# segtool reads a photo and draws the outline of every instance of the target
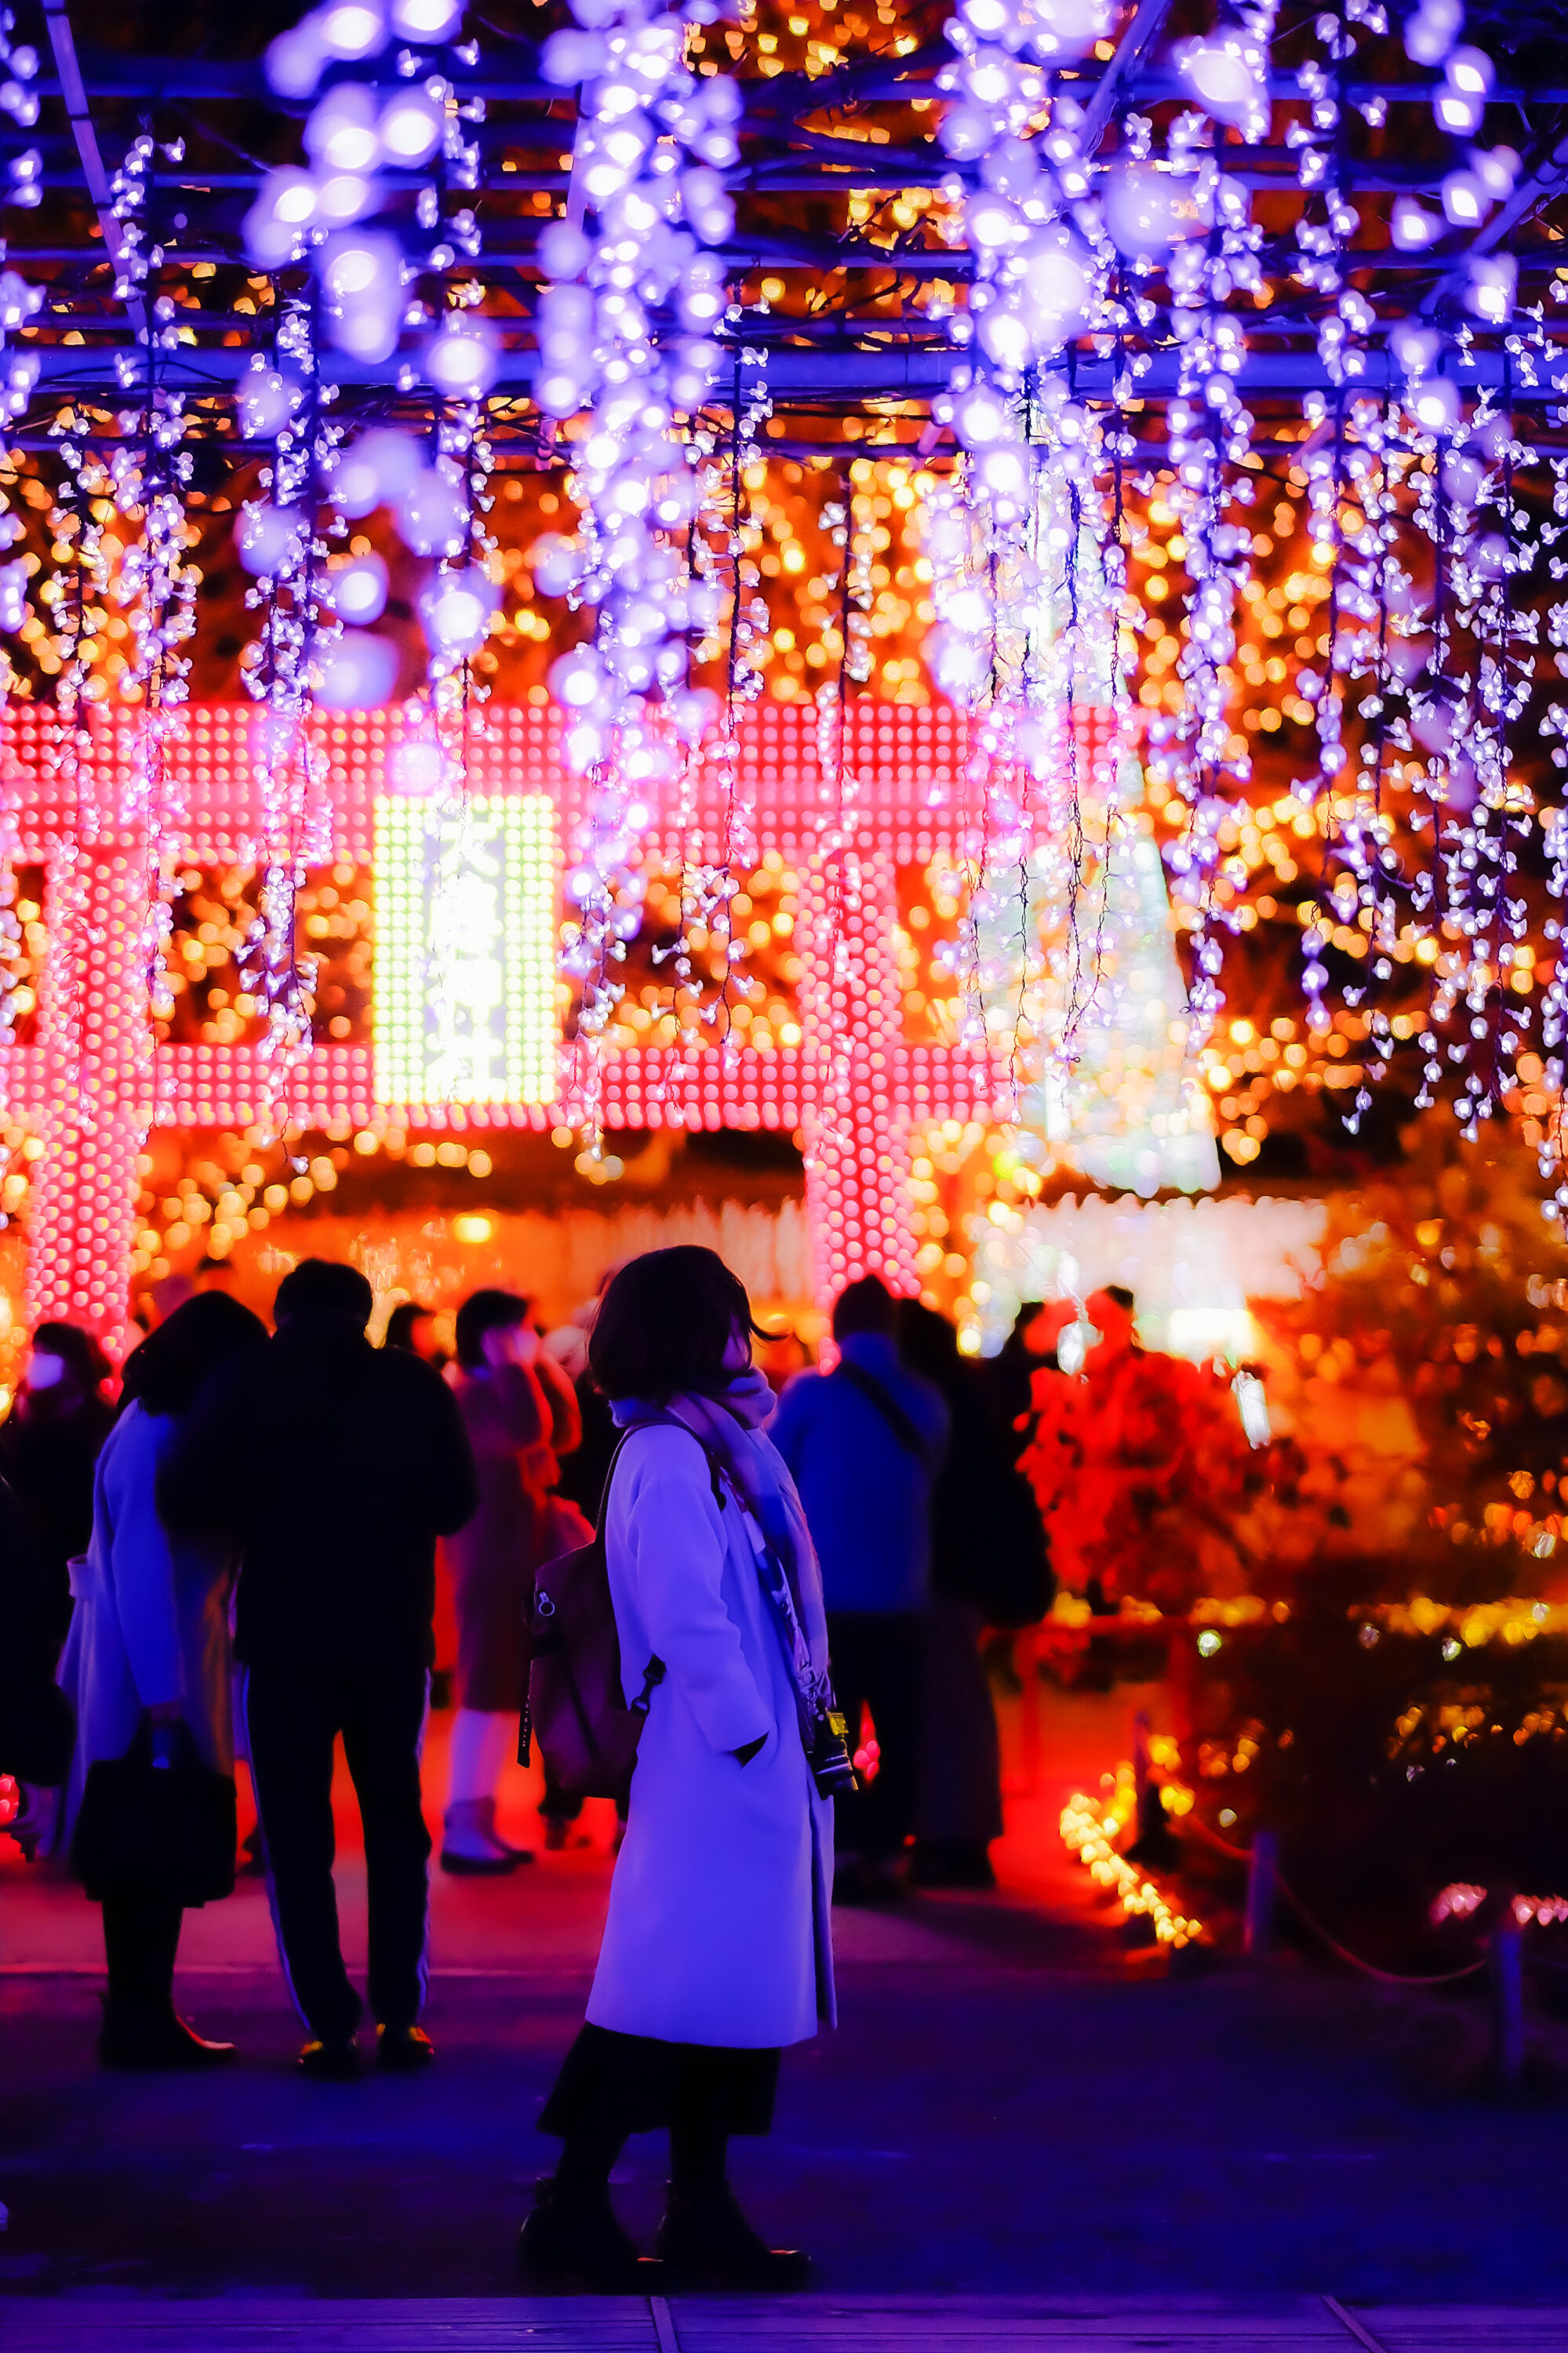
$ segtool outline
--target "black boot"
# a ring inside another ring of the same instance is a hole
[[[646,2287],[646,2274],[640,2275],[638,2251],[616,2218],[607,2184],[564,2183],[552,2177],[536,2182],[534,2209],[522,2224],[518,2253],[524,2267],[541,2282],[556,2286],[609,2293],[639,2292]]]
[[[383,2021],[376,2029],[378,2063],[383,2070],[397,2073],[416,2073],[428,2065],[435,2057],[435,2047],[427,2032],[416,2023],[394,2029]]]
[[[360,2049],[357,2033],[352,2031],[346,2034],[321,2036],[308,2041],[300,2051],[298,2064],[304,2073],[317,2080],[344,2082],[357,2080],[361,2071]]]
[[[204,2070],[233,2061],[237,2047],[230,2042],[207,2041],[200,2037],[174,2012],[137,2009],[106,2000],[99,2042],[99,2063],[106,2069],[122,2072],[185,2072]]]
[[[727,2183],[694,2189],[672,2185],[656,2246],[672,2287],[736,2288],[779,2292],[804,2287],[810,2274],[810,2258],[800,2251],[770,2249],[747,2221]]]
[[[174,1974],[183,1916],[181,1905],[142,1888],[106,1895],[101,1905],[109,1981],[99,2045],[100,2063],[106,2068],[134,2072],[196,2071],[224,2063],[236,2056],[233,2044],[204,2041],[177,2017],[173,2000]]]

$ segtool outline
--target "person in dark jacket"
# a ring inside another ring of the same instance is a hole
[[[902,1364],[896,1343],[896,1302],[877,1276],[866,1275],[842,1291],[833,1309],[833,1334],[842,1359],[832,1374],[800,1373],[783,1392],[768,1432],[795,1480],[821,1566],[835,1683],[855,1746],[864,1707],[869,1709],[881,1755],[870,1787],[836,1800],[839,1858],[835,1901],[874,1900],[903,1891],[897,1869],[907,1836],[916,1828],[920,1689],[929,1587],[931,1492],[948,1445],[948,1414],[939,1390]]]
[[[342,1961],[333,1875],[333,1744],[341,1732],[364,1822],[370,1916],[368,1992],[384,2066],[418,2067],[433,2051],[418,2021],[424,1996],[429,1841],[421,1810],[419,1763],[432,1654],[435,1541],[470,1518],[479,1500],[471,1452],[456,1403],[439,1374],[408,1351],[373,1349],[366,1335],[373,1293],[355,1269],[305,1260],[281,1282],[275,1303],[276,1333],[254,1364],[211,1386],[186,1418],[159,1480],[160,1506],[172,1526],[232,1528],[242,1546],[234,1646],[241,1666],[249,1751],[284,1970],[311,2036],[300,2058],[308,2073],[345,2077],[358,2071],[361,2002]]]
[[[84,1553],[92,1530],[94,1468],[115,1416],[101,1393],[111,1367],[96,1338],[84,1328],[51,1319],[39,1324],[34,1332],[26,1373],[11,1415],[0,1430],[0,1472],[9,1483],[29,1524],[42,1561],[48,1593],[48,1624],[57,1645],[64,1640],[71,1617],[69,1561]]]
[[[979,1367],[960,1356],[955,1327],[936,1311],[907,1298],[897,1308],[902,1361],[941,1391],[950,1418],[949,1445],[931,1496],[931,1590],[921,1689],[921,1730],[913,1879],[922,1886],[988,1887],[995,1881],[988,1847],[1002,1831],[999,1737],[991,1689],[978,1645],[986,1626],[1019,1627],[1042,1617],[1052,1598],[1044,1532],[1032,1493],[993,1426]]]

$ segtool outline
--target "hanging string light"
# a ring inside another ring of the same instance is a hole
[[[594,638],[556,660],[549,682],[568,715],[564,744],[570,766],[591,779],[586,818],[567,888],[577,915],[562,957],[566,974],[580,989],[573,1103],[596,1146],[601,1110],[598,1045],[623,993],[618,972],[640,918],[632,845],[648,822],[648,797],[674,779],[683,750],[698,742],[712,706],[688,686],[686,632],[707,619],[701,595],[694,600],[684,551],[699,492],[679,421],[702,404],[720,362],[715,332],[727,308],[722,265],[712,250],[731,233],[735,212],[720,174],[738,158],[739,92],[726,76],[688,71],[685,26],[676,12],[650,16],[633,5],[553,35],[541,55],[546,79],[580,92],[567,216],[542,233],[538,259],[550,281],[539,299],[537,405],[552,419],[583,418],[571,488],[583,517],[577,543],[551,554],[550,587],[599,610]],[[669,342],[653,334],[650,313],[654,305],[673,308],[684,332]]]
[[[296,954],[296,901],[309,861],[324,854],[321,806],[325,785],[324,753],[309,724],[314,693],[340,630],[326,588],[327,544],[319,529],[324,476],[335,451],[317,364],[312,298],[284,296],[278,335],[282,413],[274,424],[272,464],[260,474],[271,501],[244,509],[237,535],[242,563],[257,576],[246,602],[262,612],[261,632],[241,659],[246,688],[266,709],[260,878],[254,916],[239,961],[244,986],[266,1025],[261,1050],[275,1117],[281,1116],[291,1076],[309,1045],[312,967]]]

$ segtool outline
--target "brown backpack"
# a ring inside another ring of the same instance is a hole
[[[630,1706],[625,1701],[620,1641],[609,1584],[604,1534],[610,1487],[620,1451],[633,1431],[627,1430],[619,1441],[606,1479],[593,1540],[542,1565],[537,1573],[526,1631],[529,1674],[520,1733],[519,1761],[526,1766],[535,1736],[553,1780],[568,1795],[619,1797],[630,1778],[652,1694],[667,1673],[663,1661],[651,1654],[644,1670],[641,1690]],[[721,1509],[726,1504],[715,1461],[706,1448],[714,1493]],[[687,1428],[671,1416],[670,1426]]]

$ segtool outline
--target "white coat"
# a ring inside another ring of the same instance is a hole
[[[69,1842],[90,1764],[125,1755],[146,1707],[178,1701],[203,1764],[230,1773],[234,1765],[228,1606],[238,1553],[219,1539],[170,1538],[156,1511],[155,1484],[158,1463],[176,1433],[175,1418],[149,1414],[133,1402],[112,1428],[95,1467],[93,1528],[87,1554],[69,1564],[75,1609],[58,1677],[77,1715],[77,1736],[59,1841]]]
[[[663,1424],[636,1430],[619,1455],[609,1504],[605,1552],[629,1702],[640,1692],[650,1654],[664,1660],[667,1676],[653,1693],[633,1775],[628,1826],[611,1884],[609,1913],[587,2016],[590,2023],[630,2034],[717,2047],[770,2049],[809,2039],[834,2016],[831,1942],[832,1805],[817,1795],[800,1736],[794,1686],[758,1567],[758,1529],[726,1483],[720,1510],[703,1447],[687,1432]],[[733,1753],[763,1735],[766,1745],[744,1767]]]

